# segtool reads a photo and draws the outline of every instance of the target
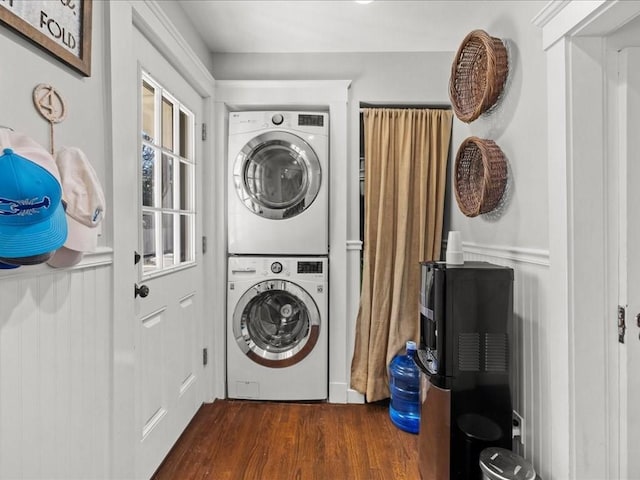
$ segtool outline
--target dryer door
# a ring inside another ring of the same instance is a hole
[[[320,162],[312,147],[300,137],[287,132],[271,131],[255,137],[245,145],[236,158],[233,172],[235,189],[242,203],[254,213],[268,219],[284,219],[296,216],[310,206],[316,197],[320,188],[322,174]]]
[[[256,363],[270,367],[278,368],[291,366],[301,361],[312,351],[319,337],[320,317],[316,303],[306,291],[294,283],[283,280],[268,280],[257,284],[247,290],[238,302],[234,311],[233,324],[234,336],[238,345],[244,353]]]

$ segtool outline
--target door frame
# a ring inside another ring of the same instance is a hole
[[[620,463],[627,446],[619,440],[620,428],[619,368],[616,317],[618,271],[617,260],[618,241],[617,236],[617,194],[614,190],[618,170],[609,135],[611,118],[606,37],[640,14],[640,3],[615,0],[572,1],[553,0],[532,21],[542,29],[542,43],[547,56],[548,173],[550,280],[548,287],[550,328],[547,334],[551,364],[554,365],[550,388],[552,430],[549,434],[553,455],[548,475],[554,478],[619,478],[626,467]]]
[[[130,161],[132,152],[138,152],[138,138],[130,132],[137,131],[138,105],[134,99],[138,99],[138,63],[132,48],[134,28],[138,28],[169,60],[183,75],[204,100],[204,112],[203,121],[209,125],[209,131],[213,131],[213,102],[215,82],[211,74],[156,1],[109,2],[106,6],[108,26],[110,102],[113,199],[112,215],[113,221],[113,392],[111,419],[111,478],[135,478],[137,474],[137,455],[139,443],[135,429],[136,398],[135,393],[135,316],[133,286],[137,279],[137,268],[134,264],[132,237],[129,232],[138,230],[138,217],[130,214],[130,206],[137,204],[138,176],[136,163]],[[224,317],[223,278],[205,274],[206,283],[202,292],[214,292],[210,295],[203,295],[203,311],[222,321]],[[214,240],[217,229],[221,229],[222,219],[217,199],[218,192],[205,190],[202,196],[203,234]],[[219,177],[213,153],[213,141],[203,141],[203,185],[217,185],[214,179]],[[219,244],[212,241],[209,251],[202,258],[204,272],[223,271],[224,255]],[[216,369],[205,369],[200,395],[203,401],[213,400]],[[213,345],[213,322],[203,319],[204,345]],[[198,238],[195,245],[201,245]]]

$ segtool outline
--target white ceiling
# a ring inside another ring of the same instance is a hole
[[[500,9],[527,8],[535,14],[545,5],[546,1],[514,1],[496,0],[492,1],[392,0],[377,0],[365,5],[351,0],[268,0],[264,1],[246,0],[225,1],[217,0],[181,0],[180,4],[212,52],[221,53],[295,53],[322,52],[399,52],[454,51],[466,33],[476,28],[488,28],[500,14]]]

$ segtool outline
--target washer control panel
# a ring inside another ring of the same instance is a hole
[[[228,282],[256,279],[261,281],[266,278],[298,279],[310,281],[326,281],[328,278],[328,259],[319,257],[282,257],[230,256],[228,260]]]

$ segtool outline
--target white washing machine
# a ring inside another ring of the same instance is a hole
[[[231,112],[229,118],[228,157],[228,250],[230,254],[326,255],[328,251],[328,149],[329,113],[311,112],[261,111],[257,112]]]
[[[328,397],[328,259],[317,257],[232,257],[228,261],[227,320],[227,393],[229,398],[269,400],[322,400]]]

